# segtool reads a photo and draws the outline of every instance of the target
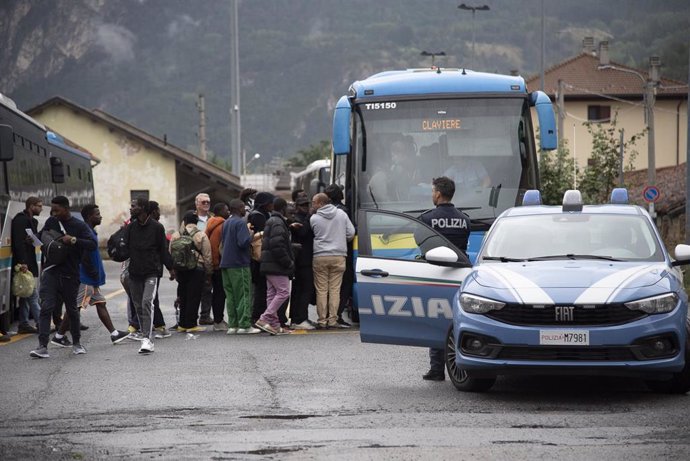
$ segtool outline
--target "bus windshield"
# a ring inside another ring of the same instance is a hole
[[[528,104],[524,98],[486,98],[477,98],[364,102],[357,105],[355,138],[358,202],[360,208],[376,208],[415,214],[434,207],[431,200],[431,182],[434,177],[447,176],[456,182],[456,191],[453,203],[464,211],[473,219],[494,218],[504,210],[515,205],[521,191],[536,187],[536,159]]]

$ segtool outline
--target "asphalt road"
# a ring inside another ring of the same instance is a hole
[[[84,323],[90,325],[82,340],[89,354],[74,357],[69,349],[50,347],[51,359],[31,359],[27,353],[37,345],[35,336],[15,337],[11,343],[0,346],[0,459],[102,459],[106,458],[157,459],[568,459],[690,459],[690,396],[653,395],[640,381],[622,379],[537,377],[501,378],[491,391],[484,394],[459,393],[448,383],[426,382],[420,379],[428,364],[425,349],[362,344],[356,331],[330,331],[272,337],[265,334],[241,337],[215,332],[200,333],[195,340],[182,333],[155,342],[156,352],[149,356],[137,355],[138,343],[129,340],[113,347],[93,308],[83,312]],[[126,326],[125,297],[119,290],[116,264],[108,264],[108,305],[117,327]],[[174,323],[172,302],[175,285],[165,280],[160,292],[167,324]]]

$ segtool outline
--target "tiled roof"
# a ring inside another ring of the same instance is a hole
[[[544,75],[544,91],[551,96],[556,95],[559,79],[568,85],[564,92],[565,97],[588,96],[592,97],[601,94],[620,97],[632,96],[640,98],[644,91],[643,80],[632,72],[638,73],[646,80],[648,71],[633,68],[613,62],[609,63],[611,67],[600,69],[600,59],[587,51],[545,70]],[[679,81],[662,78],[657,91],[657,97],[666,97],[687,98],[687,84]],[[540,75],[528,77],[526,82],[530,92],[540,88]]]
[[[93,120],[103,123],[109,127],[120,131],[156,149],[173,158],[178,162],[186,165],[191,169],[199,172],[204,176],[216,183],[225,187],[239,190],[241,189],[240,180],[238,176],[169,143],[145,132],[134,126],[98,109],[90,110],[60,96],[56,96],[35,107],[26,111],[27,114],[36,114],[53,105],[62,105],[85,115]]]

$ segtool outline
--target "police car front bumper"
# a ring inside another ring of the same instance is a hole
[[[533,373],[591,375],[614,375],[665,378],[667,374],[679,372],[683,369],[686,338],[685,319],[687,315],[687,305],[681,304],[671,313],[651,315],[625,324],[610,326],[516,326],[494,320],[483,315],[467,313],[455,306],[454,327],[456,350],[456,364],[474,377]],[[551,339],[558,337],[562,339],[564,334],[582,340],[576,344],[550,344]]]

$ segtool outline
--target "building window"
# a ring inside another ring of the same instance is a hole
[[[71,169],[69,163],[67,166],[67,177],[71,177]]]
[[[611,110],[610,106],[592,105],[588,105],[588,121],[595,123],[609,123],[611,115]]]
[[[130,193],[130,201],[133,201],[139,198],[142,198],[146,200],[149,200],[149,191],[147,190],[131,190]]]

